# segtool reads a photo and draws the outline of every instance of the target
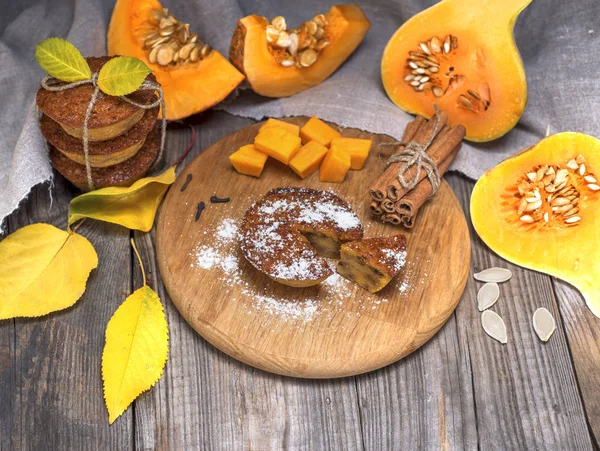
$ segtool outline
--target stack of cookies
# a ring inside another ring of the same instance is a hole
[[[160,133],[157,119],[159,108],[143,109],[133,105],[119,97],[100,94],[97,99],[88,122],[88,157],[92,172],[92,179],[95,189],[110,186],[129,186],[136,180],[144,176],[155,160],[160,149]],[[50,159],[53,167],[67,179],[82,190],[88,190],[83,140],[83,126],[85,117],[94,89],[91,84],[86,84],[62,91],[50,91],[41,87],[36,96],[37,105],[42,114],[40,120],[40,130],[50,145]],[[151,90],[139,90],[127,96],[134,102],[145,105],[151,104],[158,99],[158,94]],[[92,72],[97,72],[112,57],[91,57],[86,59]],[[157,82],[151,73],[146,80]]]

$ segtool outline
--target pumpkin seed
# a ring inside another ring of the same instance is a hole
[[[443,45],[443,50],[445,54],[449,53],[451,49],[451,36],[449,35],[445,37]]]
[[[324,37],[325,31],[323,27],[319,26],[317,26],[317,29],[313,35],[318,40]]]
[[[441,53],[442,51],[441,44],[442,46],[441,42],[438,37],[434,37],[430,40],[429,45],[429,47],[432,51],[434,53]]]
[[[585,177],[584,175],[584,180],[589,183],[597,183],[597,181],[595,177],[591,175],[586,175]]]
[[[282,66],[286,67],[290,67],[295,65],[295,64],[294,60],[282,60],[281,63]]]
[[[479,281],[484,282],[490,282],[501,283],[509,280],[512,276],[512,272],[508,269],[497,267],[493,267],[484,270],[478,273],[474,273],[474,278]]]
[[[174,50],[170,46],[164,45],[159,47],[156,56],[156,62],[160,65],[165,66],[169,64],[173,61],[174,54]]]
[[[277,40],[275,41],[275,45],[281,48],[285,48],[289,46],[291,43],[291,41],[288,33],[284,31],[281,31],[278,36]]]
[[[321,27],[325,27],[327,25],[327,21],[325,15],[321,14],[317,14],[313,19],[314,22]]]
[[[184,45],[179,52],[179,57],[182,59],[188,59],[192,50],[196,47],[194,43],[190,43],[185,45]]]
[[[282,16],[275,16],[271,21],[271,25],[280,31],[285,31],[287,28],[286,22],[284,17]]]
[[[582,219],[578,216],[572,216],[565,220],[565,223],[569,224],[573,224],[578,222]]]
[[[189,58],[191,62],[195,62],[198,61],[200,56],[198,47],[196,46],[191,52]]]
[[[304,67],[308,67],[312,65],[316,60],[318,55],[316,51],[311,49],[306,50],[300,54],[299,60],[300,64]]]
[[[580,154],[576,158],[576,162],[579,164],[581,164],[585,162],[585,160],[584,156]]]
[[[267,42],[271,43],[275,43],[277,40],[279,36],[280,31],[273,26],[271,25],[267,25],[266,28],[266,36]]]
[[[491,282],[483,285],[478,292],[477,297],[478,307],[479,311],[484,311],[491,307],[496,303],[498,299],[500,294],[499,287],[497,283]]]
[[[535,222],[535,220],[532,216],[528,215],[524,215],[520,217],[520,220],[523,222],[530,224]]]
[[[157,60],[157,54],[159,50],[159,47],[154,47],[150,52],[148,58],[150,63],[155,64],[156,64]]]
[[[419,46],[424,53],[428,55],[432,54],[431,53],[431,51],[426,43],[423,42],[419,44]]]
[[[507,333],[506,326],[504,322],[500,316],[496,313],[490,310],[486,310],[482,313],[481,320],[482,326],[485,332],[491,337],[503,344],[507,344]]]
[[[557,187],[566,181],[568,177],[568,171],[565,169],[561,169],[556,172],[554,183]]]
[[[473,108],[473,104],[472,103],[466,96],[462,95],[460,95],[458,99],[458,104],[467,108]]]
[[[437,86],[435,87],[434,87],[432,91],[435,97],[441,97],[443,94],[443,89]]]
[[[158,22],[153,30],[145,37],[144,44],[148,51],[148,59],[150,63],[156,63],[161,65],[178,64],[193,62],[208,55],[212,49],[207,45],[199,41],[196,34],[189,32],[189,24],[180,22],[164,8],[159,10],[153,10],[152,15]],[[201,50],[193,52],[194,47],[189,44],[197,44]]]
[[[585,164],[581,163],[579,167],[579,174],[580,176],[584,176],[586,172],[586,168]]]
[[[579,166],[575,159],[570,159],[566,164],[567,168],[574,170],[577,170]]]
[[[536,210],[542,206],[542,200],[540,199],[537,200],[533,202],[529,203],[525,209],[526,212],[531,212]]]
[[[322,40],[318,42],[314,50],[321,51],[325,48],[330,45],[330,41],[326,40]]]
[[[556,328],[556,324],[554,319],[551,313],[546,309],[542,307],[536,310],[533,315],[533,326],[535,331],[538,336],[543,342],[547,342],[554,332]]]
[[[317,32],[318,26],[319,25],[315,22],[311,20],[306,22],[305,21],[306,28],[309,34],[315,36],[313,35]]]
[[[592,183],[587,185],[589,189],[593,191],[597,191],[600,190],[600,186],[598,184],[594,184]]]

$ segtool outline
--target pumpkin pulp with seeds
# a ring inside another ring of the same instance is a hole
[[[271,19],[256,15],[247,16],[239,21],[232,38],[230,49],[230,61],[245,74],[252,89],[259,94],[270,97],[286,97],[318,84],[328,77],[345,61],[361,42],[370,27],[370,23],[360,8],[355,5],[335,5],[325,14],[318,14],[296,28],[291,28],[283,16],[278,16]]]
[[[145,62],[150,68],[163,89],[166,107],[166,117],[171,120],[180,119],[205,110],[218,103],[230,94],[244,78],[224,57],[205,43],[190,29],[190,25],[174,15],[156,0],[117,0],[111,19],[107,36],[107,50],[110,55],[125,55],[137,57]]]
[[[472,194],[470,207],[471,217],[475,230],[486,244],[503,258],[524,267],[540,271],[567,281],[580,290],[593,313],[600,318],[600,262],[597,255],[600,250],[598,235],[600,228],[600,186],[595,175],[600,167],[600,140],[580,133],[564,132],[544,139],[534,146],[506,160],[482,176],[476,184]]]
[[[525,72],[512,35],[513,26],[519,12],[527,6],[531,0],[444,0],[415,16],[402,25],[389,41],[384,52],[381,65],[382,79],[387,94],[394,103],[406,111],[431,117],[434,112],[434,104],[447,113],[451,121],[466,126],[466,139],[477,141],[488,141],[502,136],[515,126],[525,107],[527,95]]]

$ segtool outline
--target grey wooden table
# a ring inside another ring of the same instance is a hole
[[[94,244],[100,260],[99,268],[92,273],[85,294],[73,308],[38,319],[0,321],[0,450],[94,450],[159,449],[182,450],[213,449],[236,450],[304,449],[323,450],[389,449],[576,450],[598,449],[600,433],[600,319],[593,316],[576,290],[561,281],[507,263],[488,250],[471,229],[472,251],[471,272],[495,265],[511,268],[514,275],[509,284],[502,285],[502,297],[494,309],[506,320],[510,340],[504,347],[483,334],[475,301],[478,284],[470,277],[459,307],[439,333],[419,350],[398,363],[371,373],[339,380],[302,380],[271,375],[238,362],[209,345],[187,325],[170,301],[157,271],[152,234],[133,232],[148,271],[149,283],[159,294],[165,306],[170,329],[170,355],[162,380],[149,392],[140,396],[119,420],[109,427],[102,391],[101,360],[106,323],[126,296],[141,285],[141,275],[130,250],[130,232],[122,227],[89,220],[78,230]],[[65,228],[68,203],[77,191],[57,176],[51,200],[46,186],[37,187],[8,222],[9,232],[31,223],[46,222]],[[253,121],[218,112],[208,112],[191,119],[199,135],[186,163],[213,142]],[[540,343],[530,326],[533,312],[543,305],[557,318],[558,329],[547,344]],[[176,125],[169,131],[167,159],[171,164],[189,141],[190,129]],[[448,175],[448,179],[469,218],[468,205],[473,183],[457,175]]]

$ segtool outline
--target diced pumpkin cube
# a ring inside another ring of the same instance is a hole
[[[367,158],[372,144],[372,140],[366,139],[338,137],[332,139],[330,149],[339,148],[351,155],[351,169],[356,170],[362,169]]]
[[[259,132],[267,128],[272,127],[278,127],[283,129],[296,136],[299,136],[300,126],[283,121],[271,118],[270,118],[260,127]]]
[[[324,146],[316,141],[311,141],[300,148],[298,152],[290,161],[289,165],[294,172],[295,172],[303,179],[318,169],[321,162],[329,150]]]
[[[300,136],[304,144],[314,140],[329,148],[332,139],[336,137],[340,137],[341,133],[326,124],[317,117],[313,116],[307,122],[300,130]]]
[[[256,177],[260,177],[265,165],[268,156],[262,152],[258,151],[253,144],[248,144],[240,148],[235,152],[229,156],[230,161],[238,173]]]
[[[325,182],[334,182],[339,183],[343,182],[345,177],[351,166],[351,158],[350,154],[338,148],[339,149],[330,149],[324,159],[320,167],[320,181]]]
[[[254,144],[256,149],[270,156],[287,165],[292,157],[297,153],[301,145],[301,141],[300,137],[296,136],[281,128],[277,127],[269,127],[259,132],[259,133],[255,138]]]

